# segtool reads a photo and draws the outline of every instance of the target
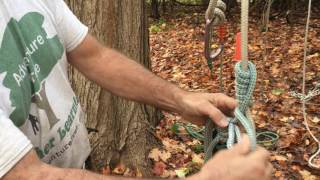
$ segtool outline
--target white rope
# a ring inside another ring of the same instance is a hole
[[[226,20],[226,17],[224,13],[226,10],[226,4],[221,0],[210,0],[209,5],[207,9],[205,14],[206,24],[210,24],[212,21],[214,26],[218,25],[222,23]]]
[[[210,0],[209,5],[206,11],[205,16],[206,20],[210,20],[211,21],[214,17],[214,13],[217,6],[217,4],[218,0]]]
[[[246,71],[248,68],[248,27],[249,21],[248,23],[249,13],[249,0],[241,0],[241,50],[242,68]]]
[[[308,38],[309,26],[310,22],[311,10],[312,0],[309,0],[308,11],[308,15],[307,19],[305,35],[304,44],[304,51],[303,70],[303,83],[302,92],[303,96],[306,96],[306,63],[307,59],[308,43]],[[313,163],[313,161],[320,153],[320,143],[319,139],[317,139],[310,129],[307,119],[306,106],[306,99],[305,97],[302,101],[302,107],[304,122],[305,125],[307,130],[311,136],[318,144],[318,151],[310,157],[308,161],[308,165],[313,168],[320,169],[320,165],[317,165]]]

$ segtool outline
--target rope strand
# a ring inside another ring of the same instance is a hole
[[[304,42],[304,50],[303,69],[303,81],[302,92],[303,96],[306,96],[306,63],[307,59],[308,43],[308,36],[310,21],[312,0],[309,0],[308,11],[308,13],[306,27]],[[306,101],[305,97],[302,101],[302,107],[304,122],[305,125],[307,130],[311,136],[318,145],[318,151],[310,157],[308,161],[308,165],[313,168],[320,169],[320,165],[317,165],[313,163],[313,161],[320,153],[320,141],[315,136],[312,132],[310,128],[307,120],[306,105]]]

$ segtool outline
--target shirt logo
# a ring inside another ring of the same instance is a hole
[[[12,110],[10,118],[18,128],[23,125],[27,119],[31,119],[35,125],[34,130],[38,130],[36,117],[29,114],[31,103],[35,103],[38,107],[46,112],[51,127],[60,120],[55,115],[48,101],[45,91],[45,80],[64,53],[64,48],[57,35],[49,39],[45,30],[42,26],[44,22],[44,16],[36,12],[30,12],[24,16],[18,21],[12,18],[7,25],[4,34],[0,49],[0,83],[10,91],[10,97]]]

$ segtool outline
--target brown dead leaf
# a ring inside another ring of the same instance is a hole
[[[113,169],[112,173],[115,174],[119,175],[123,175],[125,173],[126,169],[125,165],[121,164],[118,164],[115,169]]]
[[[162,162],[156,162],[153,168],[152,172],[157,176],[162,176],[164,174],[166,167],[166,165]]]
[[[150,152],[148,157],[151,159],[152,159],[157,162],[161,160],[165,162],[171,157],[171,153],[169,152],[164,151],[164,150],[162,151],[157,148],[153,149],[152,148],[151,152]]]
[[[201,155],[196,154],[192,154],[192,162],[202,165],[204,164],[204,160],[203,157],[199,156]]]

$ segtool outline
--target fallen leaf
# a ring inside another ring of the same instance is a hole
[[[280,88],[276,88],[272,90],[272,94],[278,96],[284,93],[285,91],[285,90]]]
[[[319,123],[320,121],[320,119],[318,117],[314,117],[311,121],[314,123]]]
[[[150,152],[148,157],[151,159],[153,159],[155,161],[159,161],[160,159],[165,162],[171,157],[171,153],[170,152],[162,151],[161,151],[157,148],[153,149],[152,148],[151,152]]]
[[[313,175],[308,171],[306,170],[301,170],[303,171],[299,171],[300,175],[302,176],[303,180],[317,180],[317,177]]]
[[[114,174],[123,175],[125,173],[126,169],[125,165],[121,164],[119,164],[116,166],[117,167],[113,169],[112,173]]]
[[[192,157],[192,162],[202,165],[204,164],[204,160],[201,156],[197,154],[193,154]]]
[[[156,162],[154,166],[152,171],[156,176],[160,176],[164,173],[166,166],[163,162]]]
[[[179,178],[185,178],[186,176],[189,172],[188,168],[180,168],[179,170],[175,170],[176,174]]]

